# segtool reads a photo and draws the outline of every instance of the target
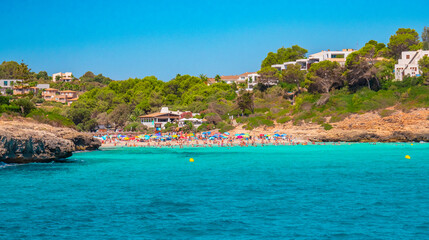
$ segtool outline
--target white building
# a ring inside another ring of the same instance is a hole
[[[64,82],[71,82],[73,79],[72,72],[64,72],[66,73],[58,72],[60,73],[56,73],[52,75],[52,81],[55,82],[57,81],[57,77],[58,79],[58,81]]]
[[[142,116],[139,117],[142,124],[148,127],[149,128],[162,129],[166,123],[170,123],[177,122],[180,118],[180,116],[176,114],[168,113],[164,113],[158,112],[160,113],[154,113]]]
[[[355,51],[357,51],[353,49],[344,49],[341,51],[322,51],[314,54],[308,55],[310,56],[306,59],[299,59],[295,61],[286,62],[282,64],[276,64],[271,66],[281,71],[286,69],[288,65],[300,64],[301,66],[301,70],[307,70],[310,68],[311,64],[321,62],[327,60],[334,62],[338,62],[341,66],[344,66],[348,55]]]
[[[418,65],[419,60],[423,58],[425,56],[429,56],[429,50],[419,50],[417,51],[406,51],[402,52],[401,58],[398,60],[398,64],[395,64],[395,79],[398,80],[402,81],[404,77],[405,76],[409,76],[413,77],[416,76],[420,76],[419,63]]]
[[[6,93],[6,89],[13,89],[13,86],[19,84],[20,82],[21,84],[23,80],[17,79],[0,79],[0,93],[1,95],[5,95]]]
[[[195,128],[197,128],[203,124],[203,120],[202,119],[192,118],[183,118],[178,121],[178,125],[179,127],[183,127],[185,126],[187,121],[191,122]]]
[[[42,90],[50,88],[50,84],[37,84],[36,87],[37,89]]]
[[[23,80],[17,79],[0,79],[0,88],[11,88],[18,83],[22,83]]]

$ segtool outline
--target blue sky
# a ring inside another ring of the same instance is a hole
[[[166,82],[179,73],[192,75],[205,74],[209,76],[238,74],[248,71],[258,71],[261,62],[269,51],[274,51],[283,46],[287,47],[297,44],[313,53],[323,50],[362,47],[365,42],[372,39],[387,43],[390,36],[400,27],[415,28],[420,35],[425,25],[429,27],[429,3],[418,0],[410,2],[386,0],[373,1],[309,1],[226,1],[222,0],[212,1],[165,0],[149,1],[80,1],[38,1],[23,0],[2,2],[0,9],[1,32],[0,39],[0,60],[24,61],[36,72],[44,69],[49,73],[72,71],[77,78],[87,71],[103,74],[117,80],[154,75]]]

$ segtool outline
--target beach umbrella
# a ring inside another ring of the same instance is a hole
[[[209,140],[214,140],[215,138],[214,137],[210,137]]]
[[[242,139],[244,137],[240,135],[238,136],[237,137],[237,138]]]
[[[230,135],[230,133],[228,132],[224,132],[225,135]]]
[[[240,134],[235,134],[235,136],[240,136]]]

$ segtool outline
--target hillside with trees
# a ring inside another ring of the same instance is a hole
[[[402,81],[394,81],[394,66],[401,51],[421,49],[427,46],[428,29],[424,28],[421,42],[418,33],[412,29],[399,29],[386,44],[370,40],[359,50],[349,55],[344,67],[335,62],[325,61],[312,64],[308,71],[302,71],[299,65],[292,65],[282,71],[272,68],[272,64],[304,58],[307,50],[295,45],[290,48],[279,48],[276,53],[272,52],[262,61],[260,73],[261,79],[253,92],[245,92],[241,86],[219,82],[208,86],[206,76],[178,75],[170,81],[164,82],[153,76],[117,81],[113,81],[109,78],[89,72],[70,83],[51,83],[55,88],[85,91],[78,100],[69,107],[58,104],[43,104],[38,109],[34,105],[34,96],[18,99],[7,97],[1,99],[0,112],[13,113],[34,118],[49,123],[71,126],[83,131],[94,131],[100,125],[110,126],[121,129],[143,131],[148,130],[139,123],[138,116],[158,111],[163,106],[167,106],[172,110],[189,111],[200,114],[196,117],[207,119],[199,129],[188,129],[196,131],[203,131],[212,129],[229,130],[237,123],[250,130],[260,126],[268,126],[289,122],[298,125],[307,122],[319,124],[327,130],[332,128],[331,124],[344,119],[351,114],[360,114],[372,111],[384,115],[397,111],[408,111],[412,109],[429,107],[429,57],[424,57],[419,63],[422,74],[418,77],[407,77]],[[28,82],[50,82],[46,72],[32,73],[24,63],[4,62],[0,67],[0,77],[16,78],[20,77]],[[273,80],[279,83],[274,86],[265,83]],[[229,119],[234,115],[234,120]]]

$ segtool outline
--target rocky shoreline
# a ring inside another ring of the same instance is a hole
[[[260,127],[250,131],[243,130],[243,124],[237,126],[231,133],[247,132],[253,135],[272,133],[276,131],[293,136],[302,141],[329,142],[422,142],[429,142],[429,109],[415,109],[405,112],[392,108],[384,110],[391,111],[391,114],[386,116],[375,111],[362,114],[353,114],[340,121],[331,124],[333,129],[325,130],[320,124],[308,122],[304,122],[296,125],[291,121],[283,124],[276,124],[272,127]]]
[[[101,146],[101,142],[90,135],[91,134],[81,133],[69,128],[58,127],[54,127],[46,124],[42,124],[25,118],[16,118],[9,120],[0,119],[0,162],[9,163],[20,163],[43,162],[48,162],[61,160],[70,157],[74,151],[91,150],[96,150]]]

